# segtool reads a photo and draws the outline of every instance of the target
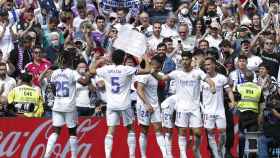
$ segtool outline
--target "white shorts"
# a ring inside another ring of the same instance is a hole
[[[171,96],[172,97],[169,97],[163,101],[161,105],[162,109],[162,116],[163,120],[162,122],[162,126],[166,128],[173,128],[174,126],[174,120],[175,122],[173,115],[174,117],[174,110],[175,112],[174,106],[175,108],[176,101],[175,97]]]
[[[176,116],[175,125],[179,127],[186,128],[190,127],[191,128],[198,128],[202,127],[202,121],[200,109],[195,110],[190,112],[176,112]]]
[[[225,129],[226,127],[226,118],[225,116],[217,115],[203,114],[203,127],[208,129],[212,129],[216,127],[216,128],[221,129]]]
[[[140,105],[138,105],[137,108],[137,113],[138,123],[145,126],[149,126],[151,122],[152,123],[161,123],[161,115],[160,108],[158,107],[154,108],[154,112],[152,113],[147,111],[144,106]]]
[[[107,126],[115,126],[120,125],[120,120],[121,116],[123,120],[123,125],[126,126],[131,125],[133,123],[134,119],[134,114],[132,109],[131,107],[125,110],[114,110],[108,109],[106,110],[106,114]]]
[[[78,120],[78,116],[76,111],[72,112],[62,112],[52,111],[52,125],[55,127],[62,127],[66,122],[66,126],[69,128],[73,128],[77,126]]]

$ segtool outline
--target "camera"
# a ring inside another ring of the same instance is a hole
[[[17,112],[20,113],[33,112],[35,108],[35,107],[34,103],[15,103],[14,106]]]

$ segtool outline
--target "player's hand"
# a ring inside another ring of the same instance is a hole
[[[152,106],[150,105],[146,105],[145,108],[147,111],[152,113],[153,111],[154,113],[154,110]]]
[[[216,88],[215,87],[211,87],[210,90],[212,94],[215,94],[216,92]]]

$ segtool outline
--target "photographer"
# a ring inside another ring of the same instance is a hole
[[[23,73],[21,77],[22,83],[20,86],[14,88],[9,92],[8,97],[8,108],[11,108],[17,112],[17,113],[22,114],[22,113],[27,117],[41,117],[44,111],[43,106],[43,101],[40,92],[31,86],[32,77],[31,75],[27,73]]]

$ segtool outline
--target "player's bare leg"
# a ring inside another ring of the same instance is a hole
[[[194,135],[195,141],[194,139],[194,144],[195,150],[194,148],[195,157],[197,158],[201,158],[200,149],[201,139],[201,135],[200,128],[192,128],[192,130]]]
[[[180,158],[187,158],[186,151],[187,147],[186,132],[186,128],[178,128],[178,136],[179,134],[178,139],[178,141],[180,153]]]
[[[113,141],[113,137],[115,130],[115,126],[108,126],[108,129],[107,134],[106,134],[104,143],[105,147],[105,152],[106,158],[111,158],[112,149]]]
[[[46,149],[45,153],[44,158],[50,158],[52,152],[55,144],[59,135],[60,135],[61,127],[53,127],[54,131],[49,137],[48,140]]]
[[[127,141],[129,149],[129,157],[131,158],[135,158],[136,141],[136,138],[134,130],[132,126],[133,125],[130,125],[126,126],[128,130],[128,136]]]

